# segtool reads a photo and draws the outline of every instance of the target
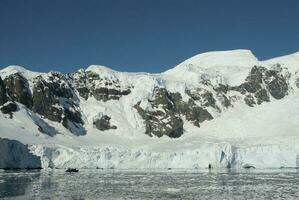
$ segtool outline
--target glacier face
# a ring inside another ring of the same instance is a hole
[[[280,167],[293,167],[297,166],[299,124],[297,120],[299,102],[299,58],[298,53],[261,62],[248,50],[234,50],[232,51],[210,52],[195,56],[183,62],[174,68],[160,74],[118,72],[103,66],[92,65],[85,70],[81,69],[71,74],[62,74],[58,72],[40,73],[30,71],[18,66],[11,66],[0,70],[0,137],[13,139],[29,145],[31,152],[40,157],[43,168],[64,168],[69,167],[92,168],[195,168],[206,167],[210,164],[216,167],[232,167],[253,166],[261,168]]]
[[[150,150],[126,148],[106,147],[89,147],[69,148],[60,146],[50,147],[43,145],[34,145],[30,147],[32,152],[39,157],[40,155],[43,168],[68,168],[111,169],[192,169],[206,168],[210,165],[214,168],[240,168],[248,166],[252,166],[256,168],[270,168],[293,167],[298,167],[298,157],[297,155],[298,149],[294,146],[286,144],[279,144],[248,146],[235,146],[229,143],[220,142],[222,143],[210,143],[200,144],[196,149],[186,150],[178,150],[174,148],[173,152],[165,151],[165,152]]]

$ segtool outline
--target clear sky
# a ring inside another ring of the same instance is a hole
[[[171,68],[182,61],[196,54],[212,50],[249,49],[261,60],[299,51],[299,0],[294,0],[0,0],[0,68],[13,64],[21,65],[32,70],[41,71],[57,70],[64,72],[69,72],[95,64],[101,64],[122,71],[136,71],[159,72]]]

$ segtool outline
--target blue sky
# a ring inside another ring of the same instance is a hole
[[[70,72],[92,64],[102,64],[121,71],[137,71],[160,72],[170,68],[190,57],[199,53],[215,50],[244,49],[251,49],[259,59],[266,59],[299,51],[299,0],[293,0],[216,0],[64,0],[0,0],[0,68],[13,64],[21,65],[32,70],[41,71],[57,70],[64,72]]]

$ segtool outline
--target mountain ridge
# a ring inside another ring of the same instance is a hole
[[[161,72],[162,74],[166,72],[184,64],[190,63],[190,61],[194,61],[195,59],[199,59],[205,56],[208,56],[217,57],[217,54],[221,56],[230,57],[238,57],[238,55],[247,55],[244,57],[248,57],[251,61],[257,61],[257,65],[261,62],[269,63],[278,62],[282,60],[287,60],[290,58],[295,61],[299,61],[299,51],[289,54],[275,57],[263,60],[258,60],[258,58],[253,54],[251,50],[245,49],[237,49],[233,50],[213,51],[211,51],[198,54],[197,54],[181,62],[176,66],[163,72]],[[135,74],[141,73],[142,74],[159,74],[161,73],[140,72],[125,72],[114,70],[113,68],[102,65],[97,65],[93,64],[88,66],[85,70],[90,71],[98,69],[96,68],[102,69],[99,71],[107,71],[124,73]],[[32,71],[23,67],[24,66],[14,65],[10,65],[6,67],[2,67],[1,71],[5,69],[16,70],[21,72],[22,71],[26,71],[35,72],[37,71]],[[46,72],[36,72],[39,73],[48,73]],[[194,64],[196,63],[192,63],[190,64]]]
[[[279,145],[286,145],[285,140],[297,138],[298,123],[288,114],[297,115],[296,109],[299,84],[297,53],[289,57],[284,57],[264,62],[258,61],[249,50],[221,51],[221,59],[214,61],[219,52],[215,52],[197,55],[192,68],[187,61],[168,71],[159,74],[119,72],[106,67],[93,65],[86,69],[82,69],[67,74],[51,71],[47,73],[31,72],[19,66],[13,66],[0,70],[0,137],[14,139],[29,145],[33,152],[45,160],[43,166],[48,167],[61,167],[76,163],[84,167],[79,155],[87,156],[89,166],[97,165],[96,151],[102,152],[105,163],[110,166],[115,161],[118,167],[123,165],[117,161],[127,148],[130,153],[126,159],[132,160],[135,155],[139,154],[145,155],[139,159],[143,166],[147,165],[143,162],[151,162],[152,155],[179,158],[169,152],[182,152],[185,160],[190,153],[194,159],[197,155],[197,147],[205,153],[203,165],[207,165],[207,159],[211,154],[220,155],[222,150],[227,156],[227,162],[232,164],[235,149],[240,149],[237,155],[242,155],[250,148],[258,143],[253,138],[260,138],[263,145],[273,145],[277,148],[274,139],[278,141]],[[212,58],[212,65],[208,67],[197,66],[198,62],[198,56],[206,62]],[[290,155],[283,154],[289,165],[297,151],[295,147]],[[178,166],[188,167],[195,167],[193,160],[188,160],[185,166],[174,161]],[[116,155],[116,160],[106,160],[113,151]],[[169,166],[158,160],[154,167]],[[234,64],[235,58],[227,58],[227,55],[241,55]],[[240,158],[235,165],[241,165],[248,161]],[[278,157],[270,164],[281,165]],[[72,160],[62,156],[70,154],[76,158]],[[259,112],[267,114],[266,118],[259,116]],[[256,165],[258,157],[251,157]],[[218,62],[223,63],[219,67],[214,64]],[[219,162],[219,158],[215,157],[213,162]],[[267,122],[272,124],[273,128],[268,127]],[[242,60],[245,56],[250,62]],[[260,150],[254,149],[260,155]],[[127,160],[123,162],[132,164]],[[71,152],[76,152],[74,156]]]

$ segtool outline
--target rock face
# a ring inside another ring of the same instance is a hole
[[[94,119],[94,124],[97,129],[103,131],[111,129],[117,129],[117,126],[113,125],[110,124],[110,119],[111,119],[110,117],[106,115],[102,115],[101,117],[95,120]]]
[[[2,105],[7,102],[8,98],[7,99],[6,89],[3,81],[1,77],[0,78],[0,105]]]
[[[208,80],[204,79],[202,81],[197,88],[186,89],[185,92],[189,99],[184,101],[180,93],[171,93],[165,88],[155,88],[153,92],[153,97],[146,102],[140,102],[134,106],[143,119],[146,129],[146,134],[151,135],[149,136],[155,135],[159,137],[166,135],[170,137],[180,137],[183,133],[183,122],[182,117],[194,124],[196,126],[200,127],[200,124],[207,120],[211,120],[215,117],[208,111],[213,111],[213,113],[219,113],[233,105],[235,101],[239,101],[243,99],[246,104],[252,107],[261,103],[270,101],[270,97],[277,99],[281,99],[287,95],[289,90],[288,81],[290,77],[290,73],[285,73],[283,68],[279,65],[276,65],[269,69],[259,66],[253,66],[245,80],[240,86],[232,86],[220,84],[214,85]],[[141,107],[145,103],[148,108]]]
[[[59,107],[55,105],[59,105],[59,100],[60,99],[56,98],[55,91],[56,90],[55,86],[50,83],[48,83],[41,77],[37,77],[35,81],[37,81],[36,82],[33,89],[33,111],[53,121],[60,122],[61,123],[63,110]]]
[[[266,71],[264,79],[264,81],[269,92],[275,99],[281,99],[287,95],[289,87],[288,86],[288,79],[290,78],[290,74],[286,74],[285,76],[280,72],[282,72],[282,68],[278,65],[276,69],[277,70],[270,70]]]
[[[1,156],[0,163],[0,169],[40,169],[41,167],[41,162],[40,158],[30,153],[30,152],[27,146],[19,142],[14,140],[2,139],[0,137],[0,158]]]
[[[187,78],[182,80],[172,80],[164,74],[131,74],[102,69],[98,70],[80,70],[71,74],[63,74],[55,72],[28,77],[18,71],[1,77],[5,80],[0,79],[0,100],[1,112],[11,115],[18,110],[18,105],[22,104],[37,115],[35,122],[39,128],[40,132],[53,136],[58,132],[52,122],[58,123],[75,135],[85,135],[87,126],[103,131],[120,128],[122,123],[110,124],[116,119],[126,119],[126,123],[130,123],[126,116],[117,116],[124,114],[121,112],[134,112],[142,122],[137,125],[141,128],[143,122],[146,135],[160,137],[165,136],[176,138],[184,134],[184,126],[187,122],[197,127],[201,127],[201,124],[220,116],[224,112],[237,104],[243,104],[252,107],[268,102],[274,99],[282,99],[292,91],[289,82],[295,79],[294,85],[299,86],[298,72],[293,79],[287,69],[278,64],[269,67],[253,66],[247,70],[243,80],[233,85],[228,84],[221,75],[217,74],[216,81],[212,78],[214,74],[204,70],[193,65],[187,65],[185,70],[198,71],[196,82],[189,84]],[[90,102],[96,104],[95,110],[86,108]],[[101,115],[94,117],[100,111]],[[108,113],[113,110],[114,114]]]
[[[121,96],[126,95],[128,95],[130,93],[130,89],[122,91],[120,90],[104,88],[97,88],[93,90],[92,91],[92,95],[98,100],[106,101],[111,100],[118,100]]]
[[[270,95],[276,99],[280,99],[287,95],[289,87],[288,86],[288,80],[291,76],[288,74],[282,74],[283,70],[280,65],[276,65],[274,68],[269,70],[264,67],[258,66],[254,66],[251,70],[244,83],[236,87],[232,87],[229,89],[239,91],[243,95],[245,95],[244,102],[250,106],[252,106],[256,104],[260,104],[264,102],[270,102]]]
[[[179,137],[184,133],[182,116],[184,116],[187,120],[192,122],[195,125],[199,127],[201,122],[213,119],[212,115],[204,108],[197,106],[191,98],[188,102],[183,102],[181,95],[178,93],[170,93],[164,88],[155,88],[153,92],[153,98],[148,100],[147,104],[150,104],[151,108],[150,110],[146,110],[141,107],[139,102],[135,107],[139,113],[145,121],[146,130],[146,134],[151,135],[149,136],[155,135],[159,137],[166,135],[174,138]]]
[[[70,85],[63,75],[59,73],[52,72],[49,76],[49,80],[45,80],[43,77],[39,76],[34,80],[35,84],[33,90],[33,111],[53,121],[62,122],[62,125],[73,133],[77,135],[82,135],[87,134],[83,127],[84,122],[81,118],[81,113],[80,113],[77,100]]]
[[[74,73],[72,77],[75,87],[79,93],[80,96],[86,100],[90,97],[93,96],[96,100],[105,102],[111,100],[119,100],[121,96],[123,96],[127,95],[131,93],[130,86],[122,87],[122,86],[117,78],[110,79],[106,77],[101,77],[100,74],[97,74],[91,71],[83,71],[81,70],[75,73]]]
[[[174,103],[171,98],[168,92],[165,88],[155,88],[153,92],[153,98],[148,100],[148,102],[152,109],[150,110],[146,110],[141,107],[139,102],[135,107],[145,122],[146,132],[149,136],[155,135],[159,137],[166,135],[173,138],[180,137],[183,133],[183,120],[181,119],[179,114],[175,112],[175,108]]]
[[[13,101],[17,101],[25,105],[29,108],[33,107],[32,106],[32,97],[28,82],[20,73],[16,73],[9,76],[4,79],[4,83],[6,87],[6,91],[9,96]]]
[[[1,107],[0,108],[1,112],[4,114],[8,114],[12,115],[12,111],[13,112],[17,111],[18,107],[16,103],[12,102],[8,102],[6,103]]]
[[[214,102],[210,105],[209,102],[205,102],[200,106],[197,105],[192,97],[186,102],[183,101],[181,95],[178,93],[171,93],[171,99],[173,100],[175,107],[175,111],[181,115],[185,116],[186,119],[191,122],[196,126],[200,127],[200,123],[204,122],[205,120],[209,120],[213,119],[212,115],[205,109],[206,107],[211,106],[215,106],[215,102],[213,101]],[[191,91],[185,91],[188,93]],[[205,98],[203,95],[203,99]]]

